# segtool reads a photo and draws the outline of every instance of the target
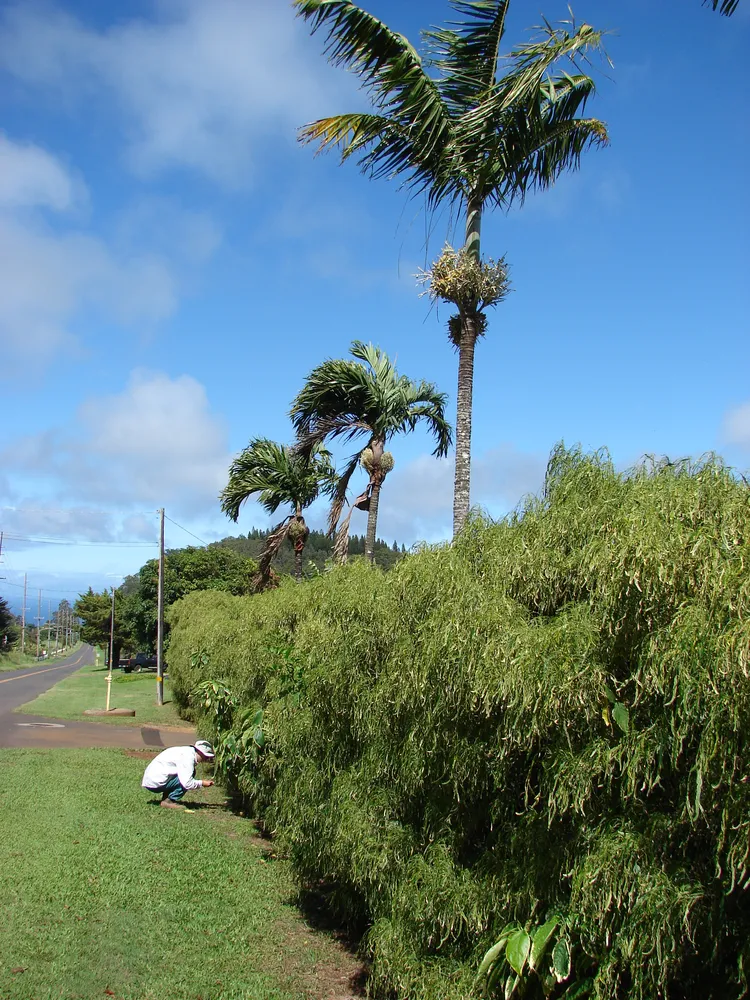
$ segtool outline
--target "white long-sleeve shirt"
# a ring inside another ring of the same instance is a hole
[[[193,746],[180,746],[167,748],[156,756],[148,765],[144,773],[141,786],[150,790],[159,790],[169,778],[176,775],[181,785],[188,790],[202,787],[202,782],[195,778],[195,766],[200,759]]]

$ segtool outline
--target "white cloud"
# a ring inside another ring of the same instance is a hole
[[[436,541],[450,537],[452,530],[452,507],[454,464],[452,458],[439,459],[424,454],[401,468],[397,465],[386,481],[380,499],[378,536],[409,544],[417,540]],[[502,444],[475,457],[472,464],[472,505],[487,509],[495,517],[514,508],[525,494],[539,491],[542,487],[546,461],[537,455],[518,451],[512,444]],[[354,525],[352,531],[364,530]]]
[[[98,94],[103,85],[116,97],[130,124],[128,156],[133,168],[144,176],[176,165],[197,170],[229,186],[242,186],[249,180],[259,143],[269,135],[293,142],[296,128],[331,106],[333,79],[319,55],[319,43],[309,43],[308,28],[295,18],[290,5],[256,0],[168,0],[157,7],[161,19],[121,21],[102,31],[93,30],[57,8],[26,2],[8,6],[3,17],[5,42],[0,45],[0,64],[25,82],[55,86],[70,95],[81,93]]]
[[[147,253],[116,257],[100,238],[79,232],[57,233],[37,221],[19,220],[10,216],[0,217],[0,258],[4,263],[0,273],[0,339],[6,359],[3,372],[6,376],[12,374],[13,365],[32,358],[45,365],[56,351],[74,348],[78,340],[70,327],[83,310],[91,309],[121,325],[142,324],[152,325],[168,317],[177,306],[176,279],[164,259]]]
[[[43,369],[59,351],[80,352],[82,324],[91,317],[125,327],[152,328],[176,312],[180,287],[189,276],[184,273],[204,261],[215,251],[221,239],[221,231],[207,214],[181,208],[167,199],[145,198],[131,204],[123,214],[112,246],[98,235],[49,223],[44,210],[65,211],[81,203],[85,188],[53,155],[33,144],[15,142],[0,132],[0,295],[0,341],[3,357],[0,374],[8,379],[32,360]]]
[[[750,451],[750,401],[732,408],[726,415],[724,422],[724,437],[728,443]]]
[[[203,385],[188,375],[171,378],[163,373],[135,371],[123,392],[89,399],[80,407],[75,425],[23,438],[0,454],[0,460],[9,475],[46,484],[45,493],[59,497],[60,504],[84,500],[123,512],[136,507],[168,506],[176,516],[196,516],[217,508],[217,495],[224,484],[230,459],[224,422],[212,412]],[[151,537],[150,518],[142,511],[121,523],[121,531],[105,518],[97,530],[102,538]]]
[[[41,206],[61,211],[69,209],[81,193],[81,186],[54,156],[34,144],[11,141],[4,133],[0,131],[0,209],[15,209]]]

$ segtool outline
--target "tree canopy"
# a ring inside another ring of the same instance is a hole
[[[7,602],[4,598],[0,597],[0,653],[9,652],[15,645],[20,635],[20,631],[16,619]]]

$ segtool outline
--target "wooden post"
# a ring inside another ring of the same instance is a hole
[[[157,705],[162,706],[164,702],[163,665],[163,630],[164,608],[164,580],[165,560],[164,537],[164,522],[165,512],[163,508],[158,512],[160,516],[160,540],[158,574],[157,625]]]

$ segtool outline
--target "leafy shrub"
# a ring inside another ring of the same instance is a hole
[[[750,950],[750,498],[748,488],[712,457],[698,464],[645,463],[628,474],[618,474],[605,452],[589,456],[557,449],[551,458],[544,494],[498,524],[475,517],[455,544],[417,551],[386,574],[357,562],[300,586],[292,584],[250,599],[215,593],[191,594],[173,607],[170,671],[182,704],[206,677],[218,678],[247,711],[262,709],[263,753],[238,765],[237,780],[250,805],[283,840],[301,879],[326,884],[342,918],[367,925],[375,993],[454,1000],[490,990],[506,996],[650,1000],[660,997],[732,1000],[746,995]],[[538,933],[557,920],[549,940],[530,963]],[[495,944],[498,950],[477,979],[482,959]]]

